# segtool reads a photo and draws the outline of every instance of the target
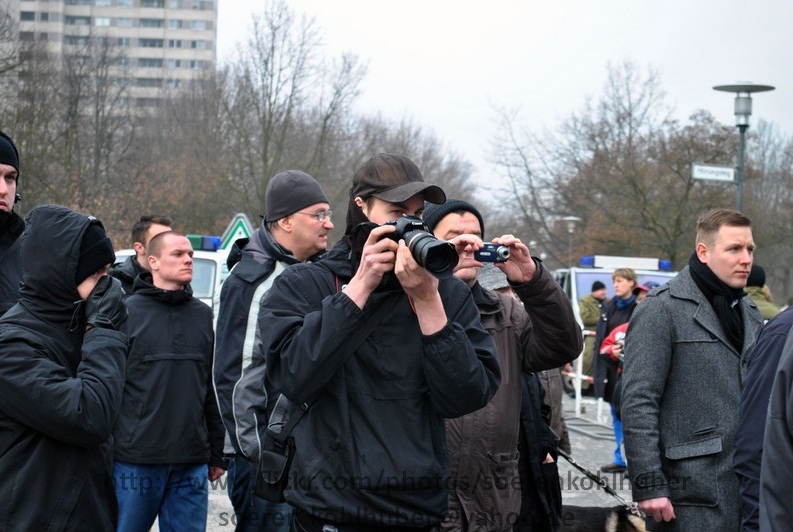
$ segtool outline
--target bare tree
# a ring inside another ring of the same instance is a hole
[[[520,231],[531,236],[557,265],[576,261],[569,255],[565,227],[560,218],[573,214],[583,219],[576,230],[577,247],[573,254],[605,254],[666,257],[680,267],[691,249],[694,221],[701,210],[724,203],[725,191],[694,180],[691,175],[691,164],[720,160],[731,153],[728,133],[706,113],[695,114],[685,128],[669,118],[671,110],[664,105],[658,75],[650,69],[644,75],[630,62],[617,67],[612,67],[600,98],[563,122],[557,133],[540,136],[518,130],[514,117],[501,112],[504,137],[495,140],[495,158],[508,175],[510,187],[503,195],[503,203],[512,215],[510,221]]]

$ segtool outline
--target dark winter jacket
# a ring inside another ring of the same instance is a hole
[[[293,265],[278,277],[264,300],[260,321],[268,379],[294,403],[310,403],[308,413],[293,430],[297,448],[285,496],[288,502],[303,512],[319,514],[332,521],[385,526],[399,522],[421,527],[440,522],[447,507],[449,468],[444,419],[458,417],[485,406],[497,389],[500,376],[494,343],[482,326],[468,286],[454,278],[440,280],[439,289],[448,320],[446,327],[431,335],[423,336],[407,295],[400,286],[371,293],[363,310],[342,292],[351,275],[350,249],[343,240],[320,263]]]
[[[147,271],[138,263],[136,255],[132,255],[122,262],[112,266],[109,272],[109,275],[120,280],[125,292],[128,296],[133,294],[134,290],[134,282],[136,277],[141,273]]]
[[[152,284],[152,273],[146,272],[135,279],[134,294],[127,299],[129,315],[124,327],[129,337],[129,358],[121,411],[114,430],[115,460],[139,464],[207,464],[223,468],[222,451],[224,433],[211,380],[213,349],[212,311],[207,305],[193,297],[189,287],[178,291],[161,290]]]
[[[755,346],[749,355],[746,372],[742,385],[739,420],[735,441],[735,450],[733,458],[734,470],[739,479],[742,511],[742,531],[759,531],[759,508],[761,465],[763,453],[763,440],[771,392],[780,358],[793,326],[793,310],[787,310],[773,318],[765,324]]]
[[[562,510],[561,488],[558,467],[557,436],[549,427],[550,407],[546,406],[543,389],[539,379],[535,374],[526,374],[523,379],[520,425],[520,458],[521,500],[520,515],[514,527],[514,532],[540,532],[556,530],[561,522]],[[543,463],[549,453],[555,461],[551,463]]]
[[[448,444],[450,452],[452,477],[455,481],[450,494],[450,516],[443,525],[469,523],[469,529],[486,531],[511,530],[514,518],[520,512],[521,498],[518,470],[518,442],[524,373],[558,367],[575,359],[581,352],[582,336],[569,300],[553,277],[541,263],[537,261],[537,275],[529,282],[513,287],[520,300],[483,288],[476,282],[471,289],[483,325],[495,342],[501,371],[501,383],[495,396],[485,407],[466,415],[446,422]],[[535,405],[538,414],[542,407],[540,403]]]
[[[19,238],[24,229],[25,224],[20,216],[12,211],[8,213],[0,213],[0,317],[17,302],[19,293],[19,283],[21,279],[21,269],[19,261],[19,253],[20,247]]]
[[[596,397],[602,398],[608,402],[612,402],[614,388],[618,381],[620,362],[600,353],[601,344],[613,329],[629,321],[636,306],[635,300],[623,309],[617,307],[618,298],[614,297],[604,304],[602,317],[598,324],[593,356],[594,364],[594,384]]]
[[[123,333],[96,327],[85,333],[84,310],[74,280],[82,236],[92,221],[87,217],[60,206],[39,206],[30,213],[26,232],[21,240],[20,260],[24,267],[19,302],[0,319],[0,499],[0,530],[111,530],[115,528],[117,507],[111,472],[112,448],[109,439],[120,406],[124,380],[126,353],[126,337]]]
[[[223,421],[231,446],[226,448],[227,453],[240,453],[251,461],[259,461],[260,442],[266,428],[270,410],[279,396],[265,378],[264,358],[259,349],[261,334],[259,326],[260,303],[276,278],[287,266],[302,262],[277,243],[267,229],[262,225],[250,239],[241,239],[236,242],[229,255],[228,263],[230,274],[222,285],[216,331],[215,363],[213,370],[214,382]]]
[[[773,381],[765,426],[761,465],[759,505],[759,529],[764,532],[789,531],[793,523],[793,510],[791,506],[791,488],[793,481],[793,338],[788,338],[783,347],[778,365],[773,373]],[[789,315],[792,311],[785,311],[780,316]]]

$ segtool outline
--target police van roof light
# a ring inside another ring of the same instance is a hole
[[[191,234],[185,236],[187,236],[194,250],[199,251],[217,251],[221,246],[222,241],[219,236]]]

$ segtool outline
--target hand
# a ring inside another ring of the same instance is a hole
[[[214,481],[220,478],[225,472],[223,468],[216,466],[208,466],[208,477],[209,481]]]
[[[663,521],[668,522],[676,518],[671,500],[667,497],[662,497],[658,498],[655,498],[643,500],[638,502],[639,509],[647,515],[653,517],[656,522],[660,522]]]
[[[438,279],[417,263],[408,247],[403,240],[400,240],[399,246],[396,254],[395,275],[406,293],[415,301],[423,301],[432,300],[438,297]]]
[[[619,361],[623,352],[623,346],[622,342],[617,342],[613,345],[612,349],[611,358],[616,361]]]
[[[543,462],[543,464],[550,464],[554,463],[554,460],[551,454],[549,453],[548,452]]]
[[[119,280],[104,274],[97,282],[86,301],[85,306],[86,323],[94,327],[118,330],[123,325],[127,318],[126,296]]]
[[[461,234],[456,236],[448,241],[454,246],[458,254],[458,263],[454,268],[455,273],[465,268],[481,268],[484,264],[474,258],[474,254],[484,246],[483,242],[480,237],[472,234]]]
[[[528,247],[517,238],[512,235],[507,234],[493,240],[494,243],[509,247],[510,253],[510,257],[506,262],[500,263],[495,263],[495,266],[503,271],[506,275],[509,281],[516,284],[520,284],[528,282],[533,279],[537,269],[536,265],[530,254]]]
[[[393,239],[383,237],[395,231],[395,226],[385,225],[372,229],[363,247],[360,263],[357,270],[345,289],[344,292],[359,308],[363,308],[370,294],[375,290],[386,273],[393,270],[399,245]]]

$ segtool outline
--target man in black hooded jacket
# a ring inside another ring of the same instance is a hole
[[[27,228],[21,239],[20,260],[24,266],[19,301],[0,320],[0,510],[0,530],[114,530],[117,513],[111,473],[112,450],[109,439],[121,401],[126,363],[126,335],[117,331],[127,317],[121,284],[105,274],[114,257],[112,245],[98,220],[53,204],[36,207],[27,218]]]
[[[114,431],[115,457],[114,472],[115,490],[119,503],[119,531],[148,530],[158,516],[160,531],[203,531],[207,527],[208,479],[214,481],[223,474],[222,446],[224,433],[211,380],[214,336],[212,326],[212,310],[193,296],[189,284],[192,279],[192,247],[188,239],[179,232],[167,231],[153,237],[146,248],[150,271],[142,273],[135,279],[134,294],[128,298],[129,316],[125,329],[129,336],[129,360],[121,411]]]

